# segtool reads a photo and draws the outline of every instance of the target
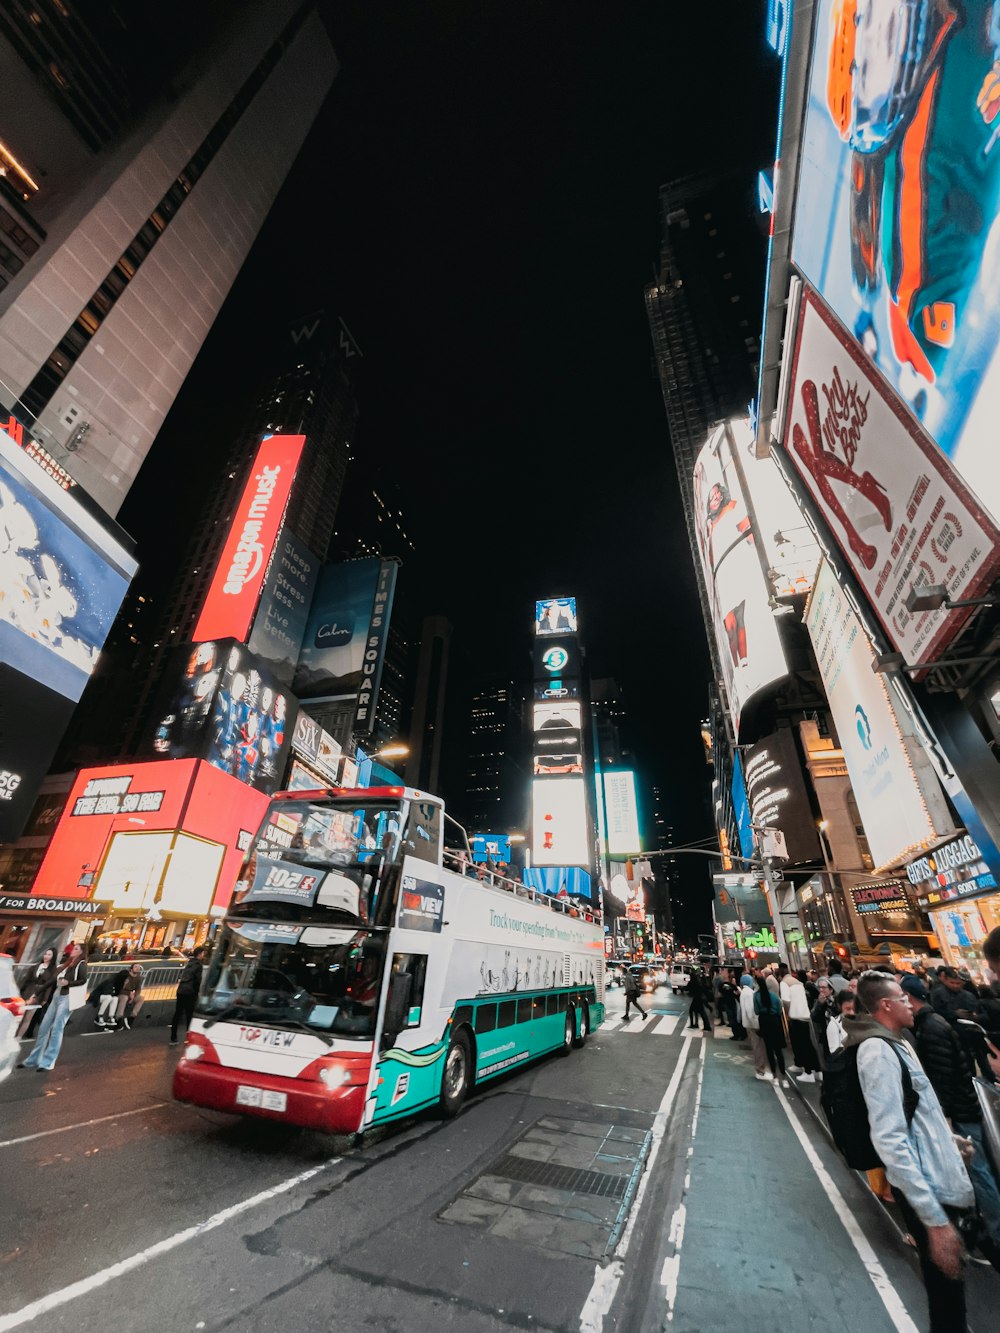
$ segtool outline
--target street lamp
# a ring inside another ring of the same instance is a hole
[[[407,757],[410,752],[409,746],[399,743],[390,743],[379,750],[372,753],[369,758],[373,759],[388,758],[398,758]]]

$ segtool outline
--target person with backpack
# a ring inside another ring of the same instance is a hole
[[[708,1001],[711,991],[710,983],[703,973],[693,970],[688,985],[688,994],[690,998],[689,1019],[689,1027],[697,1029],[699,1016],[705,1030],[712,1031],[712,1020],[709,1012]]]
[[[965,1250],[959,1227],[976,1200],[962,1156],[973,1146],[963,1139],[961,1152],[929,1079],[903,1032],[914,1025],[910,1000],[892,976],[876,972],[863,973],[856,989],[863,1016],[848,1021],[846,1091],[856,1078],[862,1101],[853,1128],[855,1154],[866,1127],[873,1159],[864,1162],[846,1152],[848,1163],[861,1169],[882,1163],[906,1225],[915,1241],[928,1300],[931,1333],[953,1333],[967,1328],[964,1271]],[[844,1151],[844,1144],[834,1128],[834,1139]]]
[[[639,1003],[640,987],[639,977],[636,971],[630,967],[625,969],[624,984],[625,1013],[624,1021],[631,1021],[630,1006],[635,1008],[645,1022],[647,1015]]]
[[[973,1080],[974,1071],[961,1038],[944,1018],[932,1008],[924,982],[914,976],[905,976],[900,985],[909,998],[914,1015],[914,1032],[917,1052],[953,1130],[975,1143],[976,1153],[967,1165],[986,1235],[978,1246],[996,1268],[1000,1268],[1000,1188],[991,1166],[984,1137],[983,1118]]]
[[[748,973],[740,977],[740,1018],[750,1043],[755,1069],[755,1078],[759,1081],[773,1081],[773,1075],[767,1071],[767,1060],[764,1045],[760,1035],[759,1022],[754,1005],[756,990],[753,978]]]
[[[783,1052],[784,1042],[783,1012],[780,995],[769,988],[767,977],[762,973],[757,980],[758,990],[754,998],[754,1011],[758,1020],[760,1036],[769,1061],[772,1078],[776,1080],[780,1071],[781,1087],[789,1088]]]

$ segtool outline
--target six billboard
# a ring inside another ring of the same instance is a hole
[[[739,737],[741,716],[750,698],[787,676],[787,665],[769,600],[771,596],[756,546],[732,439],[725,424],[715,430],[699,453],[694,470],[693,487],[696,529],[703,573],[733,725]]]
[[[956,831],[928,755],[909,725],[906,714],[894,705],[884,676],[873,671],[874,651],[830,564],[823,561],[807,608],[806,621],[858,808],[876,868],[894,866]]]
[[[270,794],[281,785],[296,718],[297,703],[286,687],[281,686],[243,644],[227,640],[190,645],[178,654],[179,669],[167,678],[150,743],[151,753],[168,759],[199,757],[250,786]]]
[[[931,659],[946,646],[971,612],[967,609],[909,612],[905,604],[911,585],[943,584],[953,600],[973,597],[989,586],[1000,568],[1000,532],[885,384],[854,341],[812,292],[802,290],[780,440],[878,616],[888,638],[910,663]]]
[[[242,494],[193,635],[194,642],[231,638],[245,642],[256,611],[280,530],[295,474],[305,443],[305,435],[272,435],[263,439],[258,449],[253,468]]]
[[[859,341],[894,390],[994,516],[1000,521],[1000,470],[996,465],[996,423],[1000,409],[1000,249],[995,245],[1000,194],[1000,83],[996,78],[1000,33],[994,0],[966,0],[961,7],[913,3],[897,6],[819,0],[792,244],[792,261]]]

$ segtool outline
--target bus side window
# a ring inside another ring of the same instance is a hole
[[[513,1000],[505,1001],[500,1003],[498,1009],[498,1014],[497,1027],[502,1028],[514,1025],[517,1002]]]
[[[531,997],[523,997],[518,999],[517,1004],[517,1023],[530,1022],[532,1015],[532,1001]]]
[[[475,1032],[480,1033],[492,1031],[496,1028],[496,1020],[497,1008],[496,1004],[485,1004],[477,1008],[475,1023]]]
[[[396,953],[393,957],[384,1028],[385,1032],[394,1038],[402,1030],[420,1025],[426,973],[427,955]]]

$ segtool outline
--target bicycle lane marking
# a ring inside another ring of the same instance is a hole
[[[654,1118],[650,1133],[651,1147],[632,1207],[612,1262],[605,1266],[597,1264],[592,1286],[580,1314],[580,1333],[601,1333],[605,1317],[610,1310],[624,1274],[624,1263],[636,1222],[666,1129],[686,1065],[692,1039],[690,1034],[686,1034],[668,1085]]]
[[[236,1217],[266,1203],[306,1182],[343,1159],[338,1156],[214,1214],[203,1221],[174,1234],[123,1260],[33,1302],[19,1310],[0,1317],[0,1333],[31,1323],[37,1318],[103,1287],[115,1279],[125,1276],[167,1253],[224,1225]]]
[[[0,1141],[0,1149],[19,1145],[54,1135],[113,1121],[173,1105],[173,1102],[165,1101],[147,1106],[119,1112],[31,1134]]]
[[[910,1316],[901,1297],[860,1226],[852,1214],[849,1206],[810,1142],[781,1089],[775,1084],[774,1091],[796,1137],[855,1249],[893,1324],[898,1333],[920,1333]]]

